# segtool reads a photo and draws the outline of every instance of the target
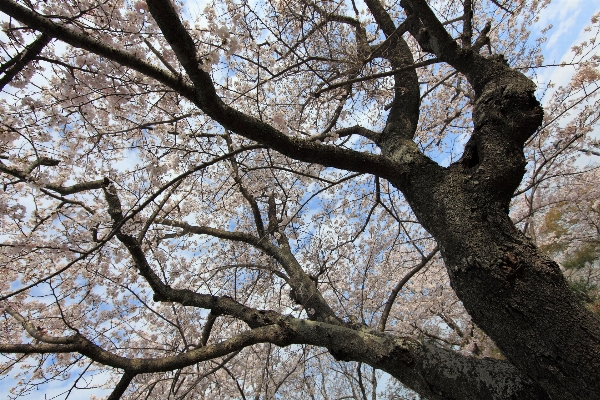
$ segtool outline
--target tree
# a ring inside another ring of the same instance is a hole
[[[552,195],[553,202],[544,214],[543,222],[536,230],[535,235],[540,248],[556,258],[560,264],[570,285],[581,301],[587,305],[593,312],[600,313],[600,300],[598,296],[599,275],[598,266],[598,261],[600,257],[599,222],[599,198],[595,183],[598,177],[598,168],[584,173],[566,176],[561,179],[561,186],[552,190]]]
[[[125,394],[175,398],[300,396],[327,397],[327,392],[364,398],[377,387],[377,368],[429,399],[522,398],[592,399],[600,392],[600,320],[585,308],[569,286],[560,269],[530,238],[541,192],[551,193],[562,156],[594,150],[590,130],[598,120],[598,107],[583,105],[596,99],[599,77],[595,40],[578,48],[577,73],[571,85],[556,90],[546,116],[534,94],[536,86],[523,72],[543,63],[538,47],[527,48],[528,26],[545,4],[521,1],[509,5],[493,1],[432,2],[408,0],[387,4],[377,1],[225,2],[214,4],[195,16],[170,0],[124,1],[0,1],[0,11],[4,13],[2,130],[0,165],[2,176],[2,344],[4,373],[14,368],[33,372],[21,390],[74,373],[80,374],[73,387],[82,386],[86,371],[113,371],[115,399]],[[520,222],[517,227],[509,216],[511,202]],[[576,115],[570,125],[562,124],[570,113]]]

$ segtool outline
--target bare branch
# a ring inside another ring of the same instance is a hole
[[[463,6],[464,10],[464,14],[462,40],[462,44],[463,48],[470,48],[472,39],[472,27],[473,9],[472,0],[464,0]]]
[[[403,67],[391,70],[386,72],[378,73],[337,83],[328,86],[314,93],[313,96],[318,97],[323,93],[349,84],[354,83],[385,77],[392,76],[398,73],[417,69],[426,66],[438,63],[441,61],[436,58],[432,58],[434,59],[427,60]]]
[[[439,248],[437,245],[428,255],[422,258],[421,262],[405,275],[403,279],[395,286],[387,300],[378,326],[378,331],[384,331],[390,313],[393,305],[398,294],[406,283],[418,272],[427,265],[427,264],[439,250]]]

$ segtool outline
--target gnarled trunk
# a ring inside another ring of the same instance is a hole
[[[446,170],[438,169],[434,174],[430,168],[418,179],[412,179],[409,185],[404,182],[404,191],[419,219],[438,242],[454,289],[475,323],[493,339],[510,362],[541,385],[553,399],[587,399],[600,398],[600,321],[583,307],[574,296],[557,264],[545,255],[515,227],[507,214],[507,205],[502,196],[486,187],[485,180],[494,180],[492,171],[487,177],[484,167],[473,166],[472,171],[457,163]]]

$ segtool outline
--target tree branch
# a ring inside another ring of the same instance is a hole
[[[252,213],[254,217],[255,226],[259,237],[264,237],[265,235],[264,223],[263,223],[260,211],[258,204],[256,200],[245,187],[240,176],[237,162],[234,157],[229,159],[231,167],[233,171],[233,176],[234,180],[238,186],[241,193],[248,203],[251,209]],[[228,147],[230,152],[233,150],[233,143],[229,134],[224,135]]]
[[[387,323],[388,318],[396,298],[398,294],[402,289],[405,284],[430,261],[433,257],[439,250],[439,246],[436,246],[428,255],[422,258],[421,262],[405,275],[395,287],[392,291],[385,304],[385,306],[378,326],[378,330],[383,332]]]
[[[464,0],[463,6],[464,10],[463,17],[464,15],[463,23],[462,44],[463,48],[470,48],[472,39],[472,27],[473,9],[472,0]]]
[[[212,328],[216,320],[217,316],[218,315],[214,314],[212,311],[208,314],[205,325],[202,331],[201,338],[201,344],[202,346],[206,346],[208,342]]]
[[[82,33],[77,32],[67,27],[53,22],[48,18],[24,7],[11,0],[0,0],[0,11],[29,26],[75,47],[84,49],[133,69],[168,86],[194,103],[203,111],[226,129],[263,144],[287,156],[301,161],[365,173],[371,173],[388,179],[392,175],[407,173],[408,165],[398,163],[380,155],[370,154],[333,146],[321,145],[311,141],[288,136],[268,124],[226,105],[218,96],[208,74],[200,68],[201,62],[196,59],[195,46],[193,40],[185,29],[169,0],[148,0],[148,6],[152,14],[194,85],[191,86],[173,75],[142,60],[131,54],[106,45]]]
[[[193,98],[194,87],[182,82],[179,78],[140,59],[134,55],[117,49],[94,39],[88,35],[76,31],[64,25],[56,24],[50,19],[34,11],[28,9],[18,4],[12,0],[0,0],[0,11],[16,19],[29,27],[40,31],[52,38],[58,39],[76,48],[81,48],[115,61],[124,66],[132,68],[182,93],[184,96]]]
[[[401,35],[396,34],[396,28],[392,19],[379,0],[366,0],[366,4],[387,38],[393,37],[389,44],[389,50],[382,54],[392,65],[393,70],[402,70],[394,74],[394,98],[390,106],[385,128],[376,142],[381,149],[383,154],[401,163],[408,162],[420,163],[427,161],[426,157],[422,154],[412,140],[416,132],[420,110],[420,91],[416,69],[412,68],[405,71],[401,69],[415,64],[411,49]],[[402,33],[412,26],[412,17],[408,17],[400,26]]]
[[[307,310],[311,319],[326,321],[330,323],[342,323],[340,321],[323,298],[309,276],[302,268],[292,253],[286,238],[280,231],[279,234],[279,247],[275,245],[265,236],[259,238],[249,234],[241,232],[232,232],[209,227],[192,226],[185,222],[181,222],[163,219],[156,222],[165,225],[182,228],[186,232],[203,235],[204,234],[228,240],[243,242],[252,245],[278,261],[284,268],[289,278],[288,282],[292,288],[295,296],[299,303],[303,305]]]
[[[71,345],[50,345],[57,349],[66,346],[98,363],[126,370],[130,374],[171,371],[236,352],[254,344],[267,342],[282,346],[298,343],[308,344],[327,348],[338,360],[362,362],[388,372],[413,389],[432,400],[467,398],[489,398],[489,393],[502,393],[507,396],[522,399],[547,399],[546,395],[539,386],[520,374],[518,370],[507,362],[497,360],[466,357],[455,352],[439,348],[408,338],[400,338],[367,329],[357,330],[342,326],[278,315],[267,324],[241,333],[220,343],[195,349],[182,354],[157,358],[126,358],[104,350],[79,334],[75,336]],[[26,345],[16,346],[0,346],[0,351],[13,350],[31,354],[36,347]],[[447,374],[447,370],[462,371],[459,376]],[[44,345],[38,345],[36,349],[45,350]]]
[[[109,183],[108,178],[102,178],[104,179],[80,183],[65,187],[57,184],[49,183],[42,186],[56,192],[62,195],[67,195],[95,189],[100,189]],[[31,182],[35,184],[35,179],[29,174],[40,165],[55,166],[59,164],[59,161],[55,160],[52,163],[45,161],[42,156],[42,160],[37,160],[28,167],[26,171],[22,171],[16,168],[6,166],[4,163],[0,162],[0,171],[20,179],[26,182]]]
[[[26,47],[26,49],[1,66],[0,67],[0,71],[5,74],[0,80],[0,91],[2,91],[6,84],[8,84],[19,72],[25,68],[27,64],[34,60],[49,43],[51,41],[51,37],[43,33],[36,40]]]
[[[354,83],[385,77],[392,76],[397,74],[403,72],[409,71],[440,62],[440,60],[436,58],[431,59],[398,68],[388,71],[369,75],[344,81],[329,85],[328,86],[313,93],[313,96],[318,97],[323,93],[349,84]]]
[[[127,389],[132,380],[135,378],[136,374],[125,371],[118,383],[109,396],[106,400],[116,400],[120,399]]]
[[[37,344],[0,344],[0,353],[7,354],[56,354],[73,353],[78,351],[79,347],[76,343],[68,344],[53,344],[39,343]]]
[[[6,306],[5,311],[19,322],[24,328],[31,337],[44,343],[58,345],[71,344],[75,342],[76,338],[75,336],[65,337],[56,337],[48,335],[42,327],[36,327],[30,322],[25,319],[22,315],[17,312],[10,306]]]
[[[456,57],[458,46],[450,34],[446,30],[441,22],[437,18],[425,0],[402,0],[401,3],[410,17],[413,11],[427,30],[429,37],[433,39],[429,41],[433,53],[446,60]]]

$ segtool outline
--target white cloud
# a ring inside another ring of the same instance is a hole
[[[555,0],[542,12],[539,20],[534,26],[534,30],[541,30],[550,24],[554,25],[550,35],[545,45],[546,49],[552,49],[558,45],[560,48],[560,42],[564,41],[565,35],[569,36],[573,29],[579,23],[580,15],[582,9],[581,4],[581,0]]]
[[[600,11],[600,3],[587,0],[554,0],[542,13],[539,21],[533,26],[533,33],[537,32],[552,23],[553,27],[549,32],[549,38],[542,48],[545,59],[545,64],[555,64],[573,61],[574,54],[571,50],[573,46],[577,45],[593,36],[595,32],[586,32],[585,28],[589,26],[591,16]],[[575,67],[571,66],[564,67],[551,67],[537,70],[537,76],[536,80],[541,90],[551,83],[556,87],[568,84],[575,72]],[[547,99],[551,93],[546,93]]]

